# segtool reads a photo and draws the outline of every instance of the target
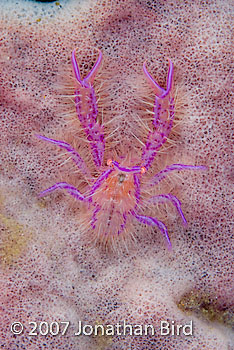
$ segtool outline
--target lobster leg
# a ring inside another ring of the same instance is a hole
[[[102,165],[105,146],[104,133],[103,128],[97,121],[98,110],[97,101],[92,83],[99,68],[102,60],[102,54],[99,50],[99,56],[97,60],[92,69],[86,77],[82,80],[80,73],[79,67],[75,55],[75,50],[73,50],[72,55],[72,61],[73,69],[77,84],[74,97],[77,115],[90,143],[93,159],[96,166],[99,167]]]
[[[171,194],[160,194],[162,195],[157,195],[150,198],[149,201],[155,203],[162,203],[168,200],[175,206],[183,221],[184,225],[187,225],[187,221],[186,221],[185,217],[181,208],[181,203],[177,197]]]
[[[169,67],[167,81],[167,89],[165,90],[159,86],[147,70],[145,62],[143,65],[143,71],[148,81],[153,88],[155,92],[154,116],[153,121],[154,130],[149,133],[147,139],[146,144],[143,150],[142,158],[143,162],[143,166],[147,169],[150,167],[155,157],[158,150],[163,144],[166,140],[171,130],[173,124],[174,114],[174,100],[172,96],[173,74],[173,65],[170,59],[169,62]]]
[[[150,217],[146,216],[139,215],[134,212],[132,212],[133,216],[140,222],[144,224],[146,224],[150,226],[157,226],[160,230],[162,234],[166,237],[168,244],[168,249],[171,249],[171,243],[169,238],[167,229],[166,225],[162,222],[158,220],[155,218]]]
[[[198,166],[179,164],[172,164],[161,171],[153,177],[150,181],[149,185],[156,185],[161,181],[166,178],[167,175],[173,171],[188,170],[205,170],[208,168],[205,166]]]
[[[46,195],[51,192],[52,192],[57,189],[65,189],[70,195],[74,197],[78,200],[85,201],[86,198],[73,186],[68,184],[69,183],[63,182],[59,182],[61,183],[57,183],[45,190],[39,193],[39,197],[42,197]]]
[[[83,159],[82,158],[68,143],[58,140],[51,139],[41,135],[34,135],[37,137],[43,140],[54,144],[64,149],[71,154],[72,159],[76,164],[78,168],[79,168],[83,175],[89,178],[91,177],[90,173]]]

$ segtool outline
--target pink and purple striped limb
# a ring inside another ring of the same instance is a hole
[[[152,87],[155,91],[156,95],[156,97],[162,98],[166,97],[169,93],[172,87],[173,77],[173,72],[174,72],[172,60],[168,59],[169,63],[169,67],[167,79],[167,89],[165,90],[159,86],[148,71],[146,67],[146,62],[144,62],[143,67],[143,71],[148,81]]]
[[[154,196],[149,199],[149,202],[153,202],[154,204],[159,203],[163,203],[168,200],[175,206],[183,221],[183,223],[186,227],[187,223],[186,219],[181,208],[181,203],[177,197],[173,195],[169,194],[161,194],[163,195],[158,195]]]
[[[77,115],[86,134],[91,147],[94,162],[98,168],[102,165],[105,147],[104,132],[103,127],[97,123],[98,108],[94,88],[92,87],[92,83],[99,68],[102,60],[102,54],[99,50],[99,55],[97,60],[93,67],[87,76],[82,80],[80,73],[79,67],[75,55],[75,50],[73,50],[72,55],[72,62],[74,74],[76,78],[78,83],[75,92],[74,96]]]
[[[84,105],[84,100],[82,100],[80,93],[77,89],[74,92],[74,98],[76,109],[77,115],[80,121],[83,128],[87,128],[88,127],[88,123],[96,123],[98,112],[98,110],[96,98],[94,90],[92,86],[88,87],[82,87],[79,89],[83,89],[83,94],[85,95],[86,93],[86,100]],[[84,91],[85,88],[88,91]]]
[[[135,191],[136,203],[135,207],[136,209],[138,202],[139,204],[140,198],[140,181],[138,176],[136,175],[138,174],[134,174],[134,179]]]
[[[149,185],[156,185],[161,181],[170,173],[173,171],[190,170],[205,170],[208,168],[205,166],[198,166],[179,164],[172,164],[161,171],[153,177],[150,181]]]
[[[130,173],[139,174],[137,173],[142,173],[142,167],[138,166],[135,166],[131,168],[125,167],[121,167],[117,161],[111,161],[111,165],[112,164],[119,170],[123,172]]]
[[[142,160],[144,167],[148,170],[150,167],[154,159],[159,148],[165,143],[167,139],[163,132],[160,133],[158,130],[153,131],[155,132],[150,132],[147,138],[147,140],[144,148],[142,154]]]
[[[99,51],[99,55],[97,60],[93,67],[87,76],[82,80],[81,77],[79,67],[75,56],[76,50],[75,48],[72,53],[72,64],[75,76],[78,82],[84,87],[90,87],[90,85],[94,80],[96,74],[101,64],[102,58],[102,54],[100,50]]]
[[[93,156],[94,163],[95,163],[98,168],[102,165],[105,147],[105,141],[104,136],[103,127],[97,123],[91,123],[88,125],[89,126],[84,128],[87,136],[87,138],[90,142],[90,144]]]
[[[71,154],[72,159],[80,170],[84,176],[90,178],[91,176],[89,171],[84,161],[80,155],[71,147],[71,145],[65,142],[58,140],[51,139],[44,136],[38,135],[34,135],[37,137],[43,140],[54,144],[64,149]]]
[[[94,230],[95,228],[95,223],[97,220],[96,216],[97,214],[100,210],[101,209],[100,206],[96,205],[96,207],[93,213],[91,222],[91,226]]]
[[[74,186],[67,184],[69,183],[63,182],[59,182],[61,183],[56,183],[56,184],[43,191],[39,193],[39,197],[43,197],[44,196],[51,192],[52,192],[57,189],[65,189],[70,195],[74,197],[78,200],[85,201],[86,199]]]
[[[173,124],[174,114],[174,99],[170,95],[172,89],[173,79],[173,65],[171,60],[169,58],[169,67],[167,79],[167,89],[165,90],[159,86],[147,70],[145,62],[143,65],[143,70],[146,77],[150,84],[153,88],[156,94],[155,98],[154,111],[153,125],[155,130],[149,133],[146,144],[143,150],[142,158],[144,166],[147,170],[150,167],[155,157],[158,150],[166,140],[171,130]]]
[[[109,169],[107,170],[100,175],[91,188],[89,193],[88,197],[90,197],[90,201],[92,200],[92,196],[95,192],[108,177],[113,170],[114,169]]]
[[[157,226],[160,230],[162,234],[166,237],[168,245],[168,249],[170,249],[172,248],[171,243],[169,238],[167,229],[166,225],[162,222],[158,220],[155,218],[150,217],[146,216],[139,215],[134,212],[132,212],[132,215],[140,222],[144,224],[146,224],[150,226]]]

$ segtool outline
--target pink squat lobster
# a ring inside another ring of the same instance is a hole
[[[74,50],[72,54],[72,62],[76,83],[74,98],[77,115],[81,125],[87,136],[90,146],[93,160],[97,169],[106,167],[97,179],[93,177],[93,184],[88,187],[86,194],[82,194],[77,188],[65,182],[58,182],[39,194],[43,196],[57,189],[64,189],[72,196],[78,200],[88,203],[88,207],[91,211],[90,220],[90,228],[96,238],[100,238],[106,242],[110,240],[116,240],[122,233],[126,233],[126,228],[131,222],[133,217],[143,224],[158,227],[166,238],[170,249],[171,245],[166,225],[154,217],[138,214],[143,203],[141,196],[141,179],[150,167],[159,148],[165,143],[173,125],[174,113],[174,100],[172,95],[173,65],[170,59],[166,91],[159,86],[147,70],[145,63],[143,65],[144,74],[155,92],[155,98],[153,122],[152,129],[149,133],[138,165],[131,167],[126,166],[126,160],[120,162],[109,158],[106,165],[102,163],[105,149],[104,128],[97,121],[98,109],[96,96],[92,84],[102,61],[102,54],[100,50],[97,60],[89,74],[82,80]],[[81,156],[68,143],[37,135],[41,139],[54,144],[66,150],[70,155],[84,177],[92,178],[89,170]],[[156,185],[166,177],[171,171],[204,169],[207,167],[178,164],[173,164],[152,177],[149,184]],[[181,208],[181,204],[178,198],[171,194],[154,195],[148,200],[149,204],[169,201],[174,205],[185,224],[187,223]]]

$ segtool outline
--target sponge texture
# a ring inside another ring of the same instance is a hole
[[[73,0],[48,4],[37,2],[1,2],[2,14],[0,19],[1,47],[0,58],[1,74],[0,78],[1,110],[0,128],[1,170],[0,194],[1,260],[0,304],[1,322],[0,348],[9,349],[97,349],[101,350],[144,349],[230,350],[232,340],[229,326],[233,324],[233,211],[234,166],[233,72],[232,20],[234,9],[232,1],[189,1],[103,0],[77,1]],[[89,163],[90,156],[75,115],[75,107],[66,96],[73,93],[73,82],[70,56],[74,47],[78,48],[82,75],[88,71],[96,59],[97,49],[101,49],[104,59],[95,87],[100,96],[100,104],[104,120],[108,153],[120,155],[128,149],[132,155],[142,147],[138,140],[145,141],[145,128],[139,121],[142,117],[147,127],[153,96],[144,79],[142,64],[146,60],[148,69],[161,86],[165,88],[168,56],[175,66],[176,124],[170,139],[161,152],[151,170],[152,175],[171,163],[207,165],[209,171],[196,173],[182,173],[159,188],[160,193],[171,191],[179,197],[189,225],[185,230],[172,207],[158,208],[158,219],[165,219],[174,251],[168,252],[158,230],[153,232],[138,224],[134,226],[136,241],[127,252],[113,253],[103,251],[100,247],[87,245],[83,237],[84,228],[76,218],[86,214],[80,205],[59,192],[41,200],[36,194],[60,179],[83,187],[82,181],[72,163],[52,145],[41,142],[33,135],[40,134],[71,143]],[[87,324],[115,324],[124,320],[131,324],[153,324],[156,331],[155,336],[73,336],[79,320]],[[187,312],[185,307],[179,307],[184,300],[184,295],[194,295],[211,296],[219,306],[213,312],[227,312],[230,320],[217,322],[219,314],[214,321],[202,317],[202,305]],[[32,322],[71,321],[66,335],[29,336]],[[192,318],[194,325],[193,336],[160,336],[160,321],[173,321],[177,324],[187,324]],[[21,335],[12,335],[9,325],[15,321],[21,321],[26,327]]]

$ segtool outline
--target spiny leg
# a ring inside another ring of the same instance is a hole
[[[101,64],[102,58],[102,54],[100,50],[99,49],[99,54],[98,58],[96,62],[87,76],[82,81],[79,68],[76,58],[75,53],[76,55],[76,49],[74,49],[72,53],[72,63],[75,76],[77,80],[80,84],[84,86],[89,83],[91,84],[93,81]]]
[[[74,197],[78,200],[85,201],[86,199],[78,190],[78,189],[73,186],[68,184],[69,183],[63,182],[59,182],[61,183],[56,183],[56,184],[41,192],[40,191],[39,197],[42,197],[48,194],[48,193],[52,192],[57,189],[65,189],[70,195]]]
[[[109,169],[105,171],[98,177],[98,178],[93,185],[90,190],[90,192],[88,196],[89,197],[91,198],[92,196],[101,185],[109,176],[110,174],[113,170],[114,169]]]
[[[186,221],[185,217],[181,208],[181,203],[177,197],[171,194],[161,194],[163,195],[158,195],[154,196],[149,199],[149,202],[158,203],[163,203],[168,200],[175,206],[183,221],[184,225],[187,225],[187,221]]]
[[[95,207],[95,211],[94,209],[91,221],[91,226],[94,230],[95,228],[95,223],[97,220],[97,214],[100,210],[101,209],[99,205],[96,205]]]
[[[99,68],[102,60],[102,54],[99,50],[99,56],[96,62],[91,70],[87,76],[82,80],[80,73],[79,67],[75,55],[75,50],[73,50],[72,55],[72,63],[74,72],[77,82],[77,87],[75,90],[75,94],[74,96],[77,115],[90,143],[92,153],[94,162],[98,168],[102,165],[105,146],[104,134],[103,127],[97,121],[98,110],[97,101],[92,83]]]
[[[57,189],[65,189],[70,195],[74,197],[78,200],[84,201],[92,203],[92,196],[101,185],[108,177],[109,175],[113,170],[114,169],[108,169],[101,174],[95,182],[89,191],[88,195],[82,195],[79,190],[75,187],[65,182],[61,182],[57,183],[43,191],[39,193],[39,197],[42,197],[53,191]],[[100,209],[97,205],[96,209],[93,214],[91,226],[95,226],[94,224],[96,220],[96,215]]]
[[[150,217],[146,216],[139,215],[134,212],[132,212],[133,216],[140,222],[146,224],[150,226],[157,226],[160,230],[162,234],[166,237],[168,245],[168,249],[171,249],[171,243],[168,234],[167,228],[165,224],[164,223],[160,221],[155,218]]]
[[[170,173],[173,171],[188,170],[205,170],[208,168],[205,166],[198,166],[179,164],[172,164],[161,171],[157,174],[150,180],[149,185],[156,185],[161,181]]]
[[[58,140],[51,139],[44,136],[38,135],[34,135],[37,137],[43,140],[54,144],[64,149],[71,154],[72,159],[85,177],[87,177],[90,179],[91,176],[89,171],[84,161],[80,155],[71,147],[71,145],[65,142]]]
[[[147,139],[146,144],[143,150],[142,157],[143,164],[146,169],[150,167],[155,157],[158,150],[163,144],[166,140],[171,130],[173,124],[174,114],[174,100],[171,94],[173,82],[173,65],[170,59],[169,62],[169,67],[167,81],[167,89],[165,90],[159,86],[147,70],[145,62],[143,65],[143,70],[146,77],[150,84],[153,88],[156,94],[155,98],[154,111],[153,126],[154,130],[149,133]]]
[[[146,77],[153,89],[154,89],[157,96],[162,98],[166,96],[170,91],[172,87],[173,75],[173,64],[171,60],[169,59],[168,58],[169,63],[169,67],[167,79],[167,89],[165,90],[159,86],[152,76],[148,71],[146,67],[146,62],[143,63],[143,71]]]

